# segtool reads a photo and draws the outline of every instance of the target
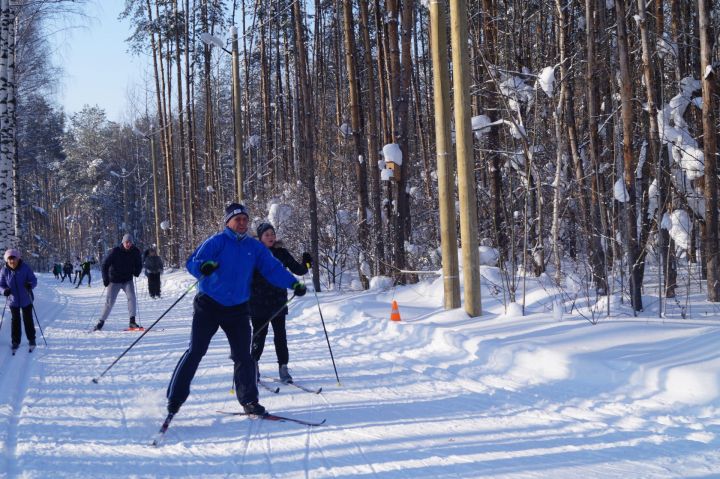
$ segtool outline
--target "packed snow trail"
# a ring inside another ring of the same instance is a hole
[[[172,371],[188,344],[194,292],[177,304],[98,384],[90,382],[136,339],[139,332],[124,332],[129,317],[122,292],[102,331],[89,334],[100,312],[105,293],[97,281],[91,288],[59,282],[49,274],[39,274],[36,308],[48,342],[28,355],[25,339],[16,357],[10,356],[9,310],[0,333],[0,478],[160,477],[403,478],[539,478],[716,477],[720,467],[720,326],[716,313],[698,297],[693,301],[694,318],[658,320],[652,317],[607,319],[594,326],[578,316],[553,320],[552,300],[539,286],[528,294],[528,316],[505,315],[500,299],[483,290],[484,317],[468,319],[462,311],[442,311],[442,284],[433,280],[387,292],[319,293],[321,305],[341,381],[338,387],[313,294],[292,300],[287,323],[292,375],[300,383],[324,388],[319,395],[284,386],[278,395],[261,391],[261,402],[270,412],[311,421],[328,420],[323,426],[311,427],[223,415],[215,412],[241,410],[231,392],[232,369],[226,337],[219,330],[198,370],[189,399],[176,416],[158,448],[149,447],[165,416],[165,390]],[[144,278],[137,279],[140,325],[149,326],[195,281],[185,272],[163,274],[162,299],[150,300]],[[278,374],[273,345],[269,336],[259,370],[271,378]],[[397,324],[388,320],[391,299],[398,300],[403,320]]]

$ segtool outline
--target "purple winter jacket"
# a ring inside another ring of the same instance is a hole
[[[33,302],[24,284],[30,283],[32,288],[37,287],[37,279],[30,267],[21,260],[20,260],[17,268],[13,270],[6,264],[0,271],[0,292],[10,288],[11,294],[8,298],[8,306],[13,307],[24,307],[29,305]]]

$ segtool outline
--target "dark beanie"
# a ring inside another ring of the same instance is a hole
[[[275,231],[273,225],[267,222],[263,222],[258,226],[256,230],[257,238],[260,239],[263,233],[271,229]]]
[[[223,219],[225,224],[228,224],[229,220],[238,215],[243,214],[249,218],[249,215],[244,205],[237,203],[230,203],[225,209],[225,214]]]

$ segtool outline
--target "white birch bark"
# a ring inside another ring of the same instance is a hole
[[[9,0],[0,0],[0,252],[5,249],[14,246],[13,193],[14,186],[12,152],[12,141],[8,111],[9,89],[9,44],[11,24],[11,14]]]
[[[17,139],[16,131],[17,127],[17,118],[16,111],[17,101],[16,94],[17,90],[16,75],[16,49],[17,29],[18,25],[17,18],[17,8],[9,3],[8,34],[7,92],[8,142],[8,152],[10,159],[10,163],[12,170],[12,182],[10,187],[12,192],[12,207],[10,212],[10,216],[13,223],[13,228],[8,231],[13,232],[9,242],[14,246],[19,246],[20,230],[20,200],[19,195],[20,191],[17,180],[19,167],[18,162]]]

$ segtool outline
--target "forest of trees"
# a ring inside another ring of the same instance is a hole
[[[169,264],[180,265],[201,240],[219,228],[223,204],[243,198],[256,222],[274,214],[286,243],[319,257],[313,268],[316,286],[337,287],[349,271],[366,288],[372,276],[386,275],[398,282],[416,282],[416,270],[438,270],[442,265],[439,177],[468,175],[477,236],[464,242],[496,248],[508,299],[516,301],[518,273],[549,274],[559,285],[567,268],[580,275],[594,297],[613,293],[619,275],[634,311],[643,310],[642,291],[649,262],[660,270],[661,295],[672,299],[678,292],[678,270],[694,264],[705,282],[708,301],[720,302],[717,152],[720,7],[711,0],[484,0],[437,2],[402,0],[126,0],[123,16],[132,22],[127,47],[152,59],[154,77],[145,97],[131,99],[135,118],[128,125],[108,121],[100,104],[67,117],[53,97],[54,69],[42,33],[53,14],[78,15],[83,2],[1,0],[0,47],[0,183],[0,226],[6,245],[17,244],[44,265],[65,254],[100,255],[129,231],[145,245],[157,244]],[[456,137],[451,105],[441,109],[434,76],[446,70],[433,63],[432,33],[444,30],[451,39],[458,15],[467,21],[467,36],[455,44],[468,47],[463,56],[446,50],[440,57],[450,75],[468,75],[468,119],[472,128],[471,169],[456,169],[453,143],[436,135],[436,125],[449,125],[449,138]],[[234,99],[231,27],[238,29],[238,94]],[[451,167],[438,171],[438,141],[447,144]],[[224,49],[201,41],[204,32],[228,41]],[[391,166],[384,161],[392,148],[399,148],[403,160]],[[451,198],[452,227],[460,231],[461,217]]]

